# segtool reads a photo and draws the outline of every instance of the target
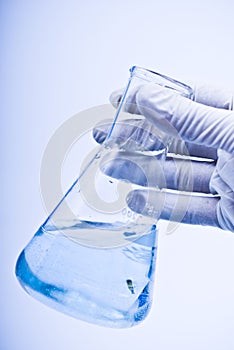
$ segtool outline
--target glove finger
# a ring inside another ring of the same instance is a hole
[[[218,109],[200,104],[173,93],[168,89],[160,87],[154,84],[150,84],[142,86],[137,94],[136,98],[139,111],[151,122],[165,132],[169,133],[175,137],[180,137],[185,141],[216,148],[216,149],[220,148],[230,153],[234,153],[234,112],[227,111],[222,109]]]
[[[124,143],[127,139],[131,139],[139,144],[144,145],[145,149],[151,151],[159,149],[159,139],[149,132],[151,128],[152,130],[152,125],[146,120],[143,121],[138,119],[129,119],[121,122],[117,122],[115,126],[115,135],[118,135],[119,139],[119,143]],[[167,152],[182,155],[189,155],[194,157],[207,158],[217,160],[217,150],[214,148],[199,145],[189,142],[185,142],[177,138],[174,139],[172,138]],[[103,121],[94,127],[93,132],[93,136],[97,143],[103,143],[105,139],[112,124],[112,121],[108,120]]]
[[[217,108],[225,109],[229,110],[233,110],[233,93],[224,89],[217,88],[206,84],[196,83],[198,84],[188,84],[193,87],[192,88],[194,92],[194,96],[193,100],[198,103]],[[113,92],[110,96],[109,100],[114,107],[117,108],[120,101],[124,92],[123,88]]]
[[[182,155],[201,158],[209,159],[213,160],[217,160],[217,149],[210,147],[205,146],[196,144],[191,142],[184,142],[184,141],[177,138],[171,138],[171,142],[169,146],[168,151],[169,153],[173,153],[178,155]]]
[[[205,162],[185,160],[168,157],[166,161],[158,159],[154,156],[142,155],[138,153],[127,152],[123,152],[111,152],[102,159],[101,169],[107,176],[132,183],[141,186],[155,188],[165,188],[190,192],[195,192],[210,193],[210,180],[215,168],[215,164],[210,162]]]
[[[114,139],[117,144],[122,148],[134,150],[149,151],[155,151],[167,148],[167,144],[168,137],[160,129],[156,129],[153,124],[148,122],[146,119],[141,117],[141,119],[132,119],[117,121],[115,124],[111,137],[112,141]],[[111,127],[112,123],[109,121],[103,121],[94,127],[93,132],[93,137],[98,143],[102,143],[105,139]]]
[[[219,198],[215,197],[195,196],[178,193],[174,193],[159,191],[135,190],[130,192],[127,198],[127,203],[130,209],[140,214],[158,219],[161,219],[190,224],[197,225],[206,225],[220,227],[217,217],[216,208],[219,202]]]
[[[226,91],[223,89],[218,89],[212,86],[210,86],[206,84],[197,84],[193,86],[194,96],[194,101],[198,102],[198,103],[214,107],[223,109],[232,110],[233,108],[233,94],[228,91]]]

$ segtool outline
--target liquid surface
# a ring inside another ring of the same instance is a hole
[[[150,226],[148,222],[144,223],[128,223],[128,224],[118,221],[112,223],[108,222],[98,222],[81,219],[77,219],[67,222],[59,222],[59,230],[54,226],[52,221],[47,223],[42,230],[52,234],[60,233],[64,235],[78,244],[93,248],[114,248],[124,246],[142,237],[147,235],[152,232],[152,222]]]

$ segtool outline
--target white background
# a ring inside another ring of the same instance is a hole
[[[41,161],[46,145],[57,128],[70,117],[80,111],[93,106],[107,103],[109,94],[114,90],[125,85],[129,68],[135,64],[161,72],[183,81],[196,80],[231,89],[234,82],[234,52],[233,48],[234,30],[233,14],[234,4],[232,0],[162,1],[123,1],[91,0],[45,1],[8,0],[0,2],[1,70],[1,101],[0,106],[1,124],[1,210],[2,218],[0,268],[1,274],[1,303],[0,348],[4,350],[75,349],[89,350],[94,349],[129,349],[142,350],[148,347],[160,350],[178,349],[183,350],[234,350],[234,234],[215,229],[181,225],[173,235],[165,236],[162,222],[153,306],[150,315],[141,325],[131,329],[117,330],[103,328],[75,320],[46,307],[28,296],[19,285],[14,275],[14,267],[17,257],[47,215],[42,203],[39,178]]]

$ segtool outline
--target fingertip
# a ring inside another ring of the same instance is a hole
[[[132,190],[128,195],[126,199],[127,203],[127,204],[131,210],[139,214],[141,214],[145,216],[151,217],[155,219],[159,219],[161,215],[164,206],[165,194],[164,192],[159,190],[160,191],[154,190],[156,191],[140,190]]]
[[[140,214],[141,214],[144,212],[146,204],[146,199],[144,193],[145,192],[141,192],[134,190],[136,191],[131,191],[128,195],[126,199],[127,204],[131,210]]]
[[[109,98],[110,103],[116,108],[117,108],[121,100],[123,93],[123,89],[118,89],[120,90],[117,90],[111,93],[111,94]]]

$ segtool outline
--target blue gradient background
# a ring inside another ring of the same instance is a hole
[[[2,219],[0,268],[1,274],[1,307],[0,348],[4,350],[55,349],[59,350],[126,349],[142,350],[148,347],[161,350],[179,349],[184,350],[232,350],[234,346],[234,281],[233,277],[234,259],[234,235],[217,229],[181,225],[172,236],[164,236],[162,223],[154,304],[150,315],[144,323],[134,329],[120,330],[106,329],[78,321],[48,308],[28,296],[19,286],[14,275],[14,267],[17,256],[46,217],[41,198],[39,178],[42,155],[50,138],[54,132],[67,118],[84,109],[106,103],[111,92],[126,83],[129,67],[135,64],[161,72],[183,81],[196,80],[234,89],[233,51],[234,26],[233,17],[234,3],[230,0],[214,1],[198,0],[193,2],[183,1],[104,1],[51,1],[1,0],[0,5],[0,36],[1,50],[0,61],[1,77],[0,81],[1,149],[1,209]]]

